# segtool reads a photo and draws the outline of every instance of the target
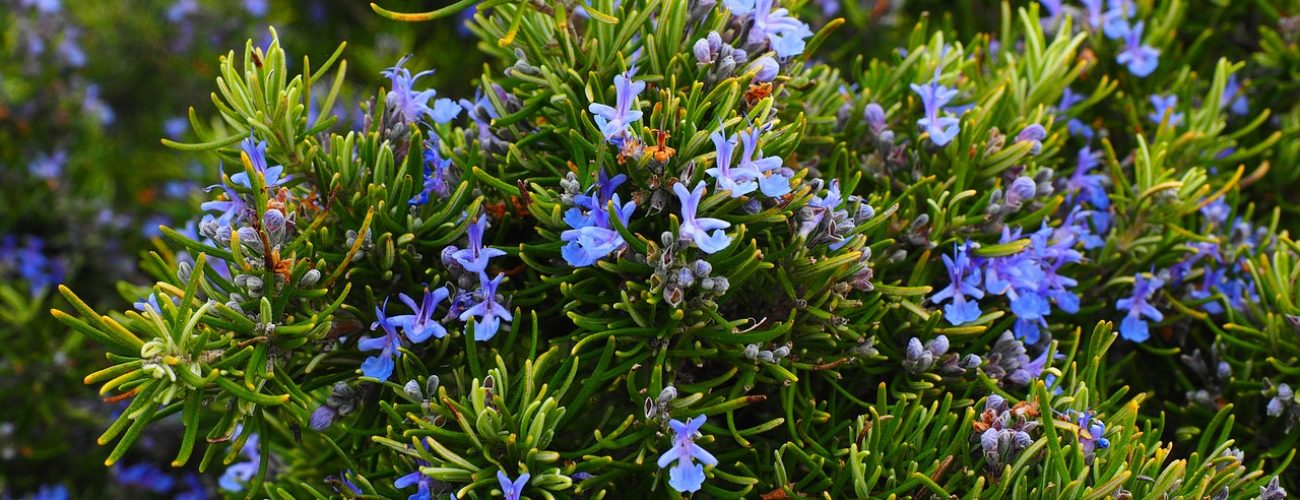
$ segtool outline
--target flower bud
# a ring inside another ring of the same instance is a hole
[[[406,396],[412,400],[419,401],[424,399],[420,385],[416,380],[412,379],[405,384],[403,390]]]
[[[1024,202],[1033,199],[1037,191],[1037,183],[1027,176],[1020,176],[1012,182],[1012,184],[1008,187],[1005,195],[1006,203],[1009,205],[1018,207]]]
[[[707,65],[713,63],[713,53],[710,49],[708,39],[700,39],[695,42],[693,46],[693,53],[698,63],[702,65]]]
[[[321,405],[314,410],[310,418],[309,424],[312,429],[318,431],[323,431],[332,425],[339,415],[335,409],[327,405]]]
[[[696,277],[704,278],[710,275],[712,268],[710,263],[704,260],[698,260],[694,262],[693,271]]]
[[[763,56],[752,63],[749,68],[751,70],[757,69],[757,73],[753,80],[756,83],[764,83],[773,81],[779,73],[780,67],[776,60],[769,56]]]
[[[299,288],[309,288],[315,285],[319,280],[321,276],[321,272],[316,269],[309,269],[302,277],[299,282]]]

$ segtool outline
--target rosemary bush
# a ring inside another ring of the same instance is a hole
[[[348,92],[350,46],[288,54],[276,33],[219,57],[210,113],[188,112],[190,139],[162,141],[203,161],[211,184],[194,225],[159,228],[163,241],[139,265],[153,283],[116,287],[136,308],[95,307],[64,285],[52,316],[105,352],[84,380],[122,408],[98,438],[112,467],[141,446],[152,427],[172,425],[171,464],[217,477],[214,493],[248,497],[765,498],[1007,497],[1028,498],[1284,498],[1298,477],[1289,467],[1297,441],[1297,245],[1290,238],[1300,119],[1294,98],[1300,62],[1294,2],[1090,1],[961,5],[944,15],[939,6],[748,0],[526,2],[466,0],[421,14],[372,5],[379,30],[461,16],[485,61],[427,72],[419,52],[367,80],[380,85],[345,124],[333,110]]]

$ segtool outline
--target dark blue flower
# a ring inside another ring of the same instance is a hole
[[[430,194],[436,194],[439,198],[444,199],[450,195],[450,188],[448,174],[449,169],[452,165],[452,159],[442,157],[439,150],[438,141],[431,139],[426,142],[423,154],[424,172],[423,186],[422,191],[409,200],[409,205],[423,205],[428,203]]]

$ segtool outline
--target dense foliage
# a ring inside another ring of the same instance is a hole
[[[437,73],[425,71],[460,35],[438,35],[358,79],[350,54],[372,62],[383,50],[320,42],[291,45],[295,33],[273,31],[213,60],[212,98],[162,143],[200,161],[205,169],[187,178],[210,186],[168,206],[186,224],[163,223],[134,276],[114,286],[101,277],[63,286],[61,255],[86,256],[90,250],[45,251],[34,235],[0,247],[6,350],[5,369],[45,376],[69,351],[92,353],[77,370],[105,403],[49,404],[43,423],[0,429],[47,461],[88,452],[90,438],[44,430],[81,413],[112,413],[97,438],[118,485],[172,496],[490,498],[801,497],[1283,498],[1300,483],[1292,467],[1300,417],[1296,243],[1289,236],[1300,147],[1300,108],[1294,100],[1300,68],[1300,6],[1283,2],[1085,1],[946,5],[750,0],[464,1],[424,13],[401,13],[379,4],[363,23],[374,31],[465,25],[477,54],[455,53]],[[40,147],[4,153],[5,175],[56,186],[68,177]],[[18,494],[93,495],[59,471],[4,478]],[[69,199],[57,191],[5,193],[15,212],[82,219],[39,198]],[[95,130],[88,86],[68,114]],[[25,144],[53,133],[0,128],[3,144]],[[48,22],[40,0],[23,0],[9,13]],[[0,381],[5,397],[32,397],[33,380]],[[61,323],[58,332],[35,336],[23,324]],[[89,197],[111,189],[78,181]],[[0,90],[28,92],[4,78]]]

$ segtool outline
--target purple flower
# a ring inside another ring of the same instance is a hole
[[[425,461],[416,459],[417,466],[414,471],[400,477],[394,481],[394,487],[398,489],[404,489],[413,485],[417,486],[417,491],[409,496],[407,500],[432,500],[432,488],[438,484],[434,479],[422,473],[419,469],[432,465]]]
[[[498,470],[497,475],[505,500],[519,500],[525,486],[531,478],[530,473],[523,473],[517,479],[512,481],[503,471]]]
[[[1228,79],[1225,85],[1223,93],[1220,100],[1220,107],[1229,107],[1230,111],[1233,115],[1246,115],[1249,111],[1249,105],[1247,101],[1243,90],[1236,74],[1232,74]]]
[[[432,139],[426,142],[423,155],[424,171],[423,187],[420,193],[410,199],[408,204],[414,206],[427,204],[431,193],[436,195],[443,200],[450,195],[450,188],[448,176],[449,169],[452,165],[452,159],[442,157],[436,140]]]
[[[446,106],[451,103],[443,104],[443,112],[435,116],[434,109],[429,107],[429,101],[438,94],[432,88],[416,92],[413,87],[416,81],[435,72],[431,69],[417,73],[413,76],[403,65],[412,56],[408,54],[399,60],[397,64],[385,70],[381,74],[391,79],[391,88],[386,98],[386,102],[389,109],[397,114],[405,123],[420,122],[426,117],[450,120],[447,116],[448,112]],[[445,123],[444,120],[437,123]]]
[[[1089,146],[1084,146],[1077,154],[1077,166],[1070,178],[1066,181],[1065,190],[1073,195],[1077,195],[1097,209],[1105,209],[1109,207],[1110,201],[1105,185],[1109,180],[1108,176],[1101,174],[1091,174],[1092,169],[1098,165],[1101,158],[1101,153],[1092,151]]]
[[[1023,142],[1028,141],[1032,142],[1031,155],[1038,155],[1041,151],[1042,145],[1041,141],[1047,137],[1047,132],[1043,126],[1035,123],[1024,128],[1016,137],[1016,142]]]
[[[752,82],[759,83],[764,83],[773,81],[779,73],[780,66],[775,59],[769,56],[763,56],[750,64],[749,70],[758,70]]]
[[[951,257],[947,255],[942,256],[949,278],[949,285],[931,296],[929,300],[936,305],[951,298],[953,302],[944,307],[944,318],[954,326],[972,322],[982,315],[977,300],[984,296],[985,291],[979,288],[982,280],[982,271],[973,262],[968,253],[972,244],[967,241],[960,245],[954,244],[954,255]]]
[[[633,67],[624,73],[615,76],[614,81],[616,93],[616,102],[615,107],[597,103],[590,104],[588,109],[594,116],[594,120],[607,141],[616,146],[621,146],[628,133],[628,129],[631,123],[641,120],[642,112],[633,108],[633,101],[644,89],[646,85],[644,81],[637,81],[631,80],[637,69]]]
[[[1157,322],[1164,320],[1162,313],[1148,302],[1164,284],[1163,279],[1153,276],[1148,278],[1140,274],[1136,274],[1132,296],[1118,300],[1116,306],[1117,310],[1125,312],[1125,316],[1121,323],[1120,330],[1122,338],[1136,342],[1145,342],[1149,337],[1148,325],[1144,317]]]
[[[774,156],[763,157],[758,145],[759,136],[765,129],[757,127],[749,127],[739,133],[742,151],[737,169],[746,171],[758,181],[759,189],[765,196],[772,197],[782,196],[790,192],[789,177],[781,171],[782,159]]]
[[[1200,208],[1200,212],[1210,226],[1221,226],[1227,222],[1231,212],[1231,208],[1221,196],[1215,198],[1212,202]]]
[[[1099,419],[1093,418],[1092,412],[1083,412],[1077,417],[1078,432],[1078,436],[1081,447],[1087,461],[1091,461],[1094,455],[1096,449],[1104,449],[1109,448],[1110,444],[1109,440],[1104,437],[1106,431],[1105,424]]]
[[[397,350],[401,344],[400,337],[396,330],[396,323],[391,319],[387,318],[383,309],[377,306],[375,310],[377,319],[371,326],[372,331],[382,327],[384,334],[379,337],[366,337],[359,340],[358,347],[360,351],[381,351],[376,355],[367,357],[362,363],[361,368],[364,376],[375,378],[381,381],[385,381],[389,379],[395,366],[394,357],[400,357],[401,353]]]
[[[67,162],[67,152],[64,150],[57,150],[52,155],[43,153],[38,153],[28,166],[29,173],[36,177],[48,182],[57,180],[62,176],[64,167]]]
[[[789,15],[788,9],[782,8],[776,8],[779,0],[756,0],[754,10],[754,19],[749,36],[749,43],[760,43],[763,38],[767,40],[778,57],[785,58],[802,54],[806,45],[805,40],[813,35],[808,25]]]
[[[1124,38],[1129,31],[1128,19],[1136,12],[1136,7],[1131,0],[1107,0],[1108,9],[1103,15],[1103,31],[1106,37],[1112,39]]]
[[[930,83],[924,85],[916,84],[911,85],[912,90],[918,94],[922,100],[926,115],[917,122],[918,126],[928,134],[931,142],[938,147],[946,146],[960,131],[960,120],[950,116],[940,116],[947,104],[957,95],[957,91],[939,84],[940,68],[936,68],[934,77]]]
[[[1142,38],[1144,27],[1144,23],[1140,21],[1122,35],[1125,39],[1125,47],[1117,57],[1117,62],[1126,65],[1131,73],[1140,78],[1146,77],[1156,69],[1158,64],[1160,51],[1147,45],[1142,45]]]
[[[717,459],[693,441],[702,434],[698,431],[708,418],[701,414],[685,423],[674,419],[668,423],[675,434],[672,447],[660,456],[657,463],[659,468],[665,468],[676,462],[669,471],[669,485],[678,492],[698,492],[705,480],[704,465],[717,466]],[[694,463],[697,459],[701,463]]]
[[[249,437],[241,450],[241,454],[245,456],[248,460],[230,465],[221,476],[218,483],[221,489],[233,492],[239,492],[244,490],[246,484],[259,473],[261,456],[259,450],[259,436],[254,434]]]
[[[474,336],[476,341],[487,341],[494,337],[498,330],[502,319],[509,321],[513,319],[510,311],[496,301],[496,296],[499,285],[504,277],[503,273],[498,274],[490,281],[485,273],[480,272],[479,302],[468,308],[459,315],[460,321],[468,321],[472,318],[476,318],[473,323]]]
[[[99,86],[96,84],[91,84],[86,87],[82,102],[82,106],[86,114],[95,118],[102,125],[111,125],[115,120],[115,114],[111,107],[100,98],[99,93]],[[79,52],[81,49],[75,49]]]
[[[443,338],[447,333],[444,327],[432,318],[438,304],[449,296],[449,292],[444,286],[433,290],[425,289],[421,303],[417,305],[413,299],[404,293],[399,294],[399,299],[413,310],[414,314],[394,316],[388,320],[393,324],[401,327],[409,340],[414,343],[420,343],[432,336],[436,338]]]
[[[887,118],[884,110],[881,105],[875,102],[870,102],[864,109],[864,118],[873,134],[878,136],[882,132],[888,128]]]
[[[691,241],[704,252],[710,254],[718,252],[730,245],[731,239],[721,230],[730,226],[728,222],[714,218],[697,218],[698,206],[702,199],[705,189],[704,181],[700,181],[692,191],[688,191],[683,181],[673,184],[674,192],[682,204],[682,220],[679,231],[681,239]]]
[[[620,233],[612,227],[608,206],[612,202],[615,216],[626,227],[636,207],[634,200],[623,205],[615,190],[626,180],[626,176],[621,174],[611,179],[603,169],[599,172],[595,197],[585,194],[574,197],[575,206],[566,211],[565,220],[573,229],[564,231],[561,235],[561,240],[568,243],[562,250],[562,255],[571,266],[584,267],[624,247],[625,243]]]
[[[715,185],[718,189],[729,191],[732,198],[737,198],[753,191],[758,188],[751,170],[732,167],[734,153],[737,142],[736,136],[726,137],[720,129],[711,134],[710,138],[713,142],[717,153],[715,166],[706,170],[706,174],[716,179]]]
[[[490,247],[485,248],[482,243],[483,234],[486,228],[487,222],[486,217],[480,216],[469,225],[468,234],[469,248],[462,249],[453,253],[452,257],[466,270],[470,272],[482,272],[487,268],[488,262],[491,258],[506,255],[504,251]]]
[[[255,137],[251,135],[241,142],[241,159],[251,165],[253,170],[263,176],[266,188],[272,188],[290,180],[289,176],[281,177],[284,167],[279,165],[269,168],[266,155],[267,141],[256,142]],[[252,189],[252,185],[246,171],[242,171],[230,176],[231,181],[243,187]]]
[[[1176,95],[1170,95],[1162,96],[1154,94],[1148,97],[1154,109],[1147,117],[1155,124],[1160,125],[1166,122],[1166,115],[1168,116],[1167,121],[1168,126],[1172,127],[1176,127],[1181,125],[1183,121],[1183,114],[1176,111],[1178,99]]]

